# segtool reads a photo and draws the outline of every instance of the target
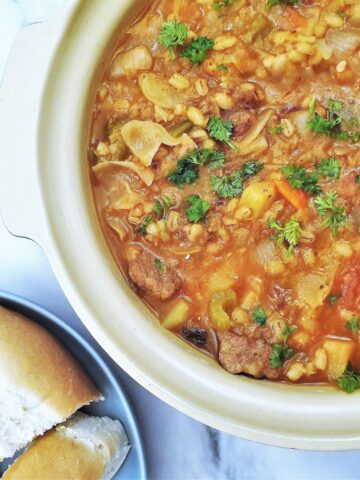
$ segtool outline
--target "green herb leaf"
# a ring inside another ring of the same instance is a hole
[[[228,66],[224,64],[220,64],[216,66],[216,67],[217,70],[221,70],[227,72],[228,72]]]
[[[283,6],[285,7],[290,5],[291,6],[295,5],[301,2],[301,0],[267,0],[267,1],[266,5],[268,9],[271,9],[273,6],[278,5]]]
[[[224,8],[233,4],[234,0],[215,0],[213,4],[213,8],[218,11],[220,11]]]
[[[274,127],[268,129],[268,132],[272,135],[277,135],[282,134],[284,130],[284,126],[281,124],[279,124]]]
[[[289,348],[287,345],[278,343],[272,345],[272,351],[270,357],[270,362],[272,367],[275,368],[280,368],[286,360],[292,357],[294,353],[293,349]]]
[[[225,199],[240,196],[244,189],[242,171],[236,171],[229,175],[224,175],[221,177],[216,176],[212,176],[210,180],[210,185],[213,190],[221,197]]]
[[[325,135],[331,137],[336,137],[335,129],[341,125],[341,121],[340,117],[331,115],[329,118],[325,118],[315,112],[313,118],[307,122],[310,129],[313,133]]]
[[[163,23],[161,31],[159,37],[159,43],[167,48],[170,52],[171,59],[174,60],[175,58],[175,46],[183,46],[188,34],[188,28],[186,24],[181,23],[177,20],[170,20]]]
[[[317,184],[318,180],[318,172],[308,172],[302,167],[291,165],[287,165],[282,168],[281,172],[282,174],[290,184],[292,186],[297,189],[301,189],[311,195],[319,195],[322,191],[321,187]]]
[[[214,41],[204,36],[200,36],[195,39],[188,45],[184,47],[180,53],[180,58],[187,58],[191,61],[193,66],[199,65],[207,59],[207,54],[208,50],[212,49],[214,45]]]
[[[162,273],[166,273],[167,271],[167,265],[160,260],[159,258],[155,258],[154,261],[156,268]]]
[[[243,179],[245,180],[254,176],[258,173],[263,169],[264,164],[256,161],[248,161],[243,164],[241,172],[242,174]]]
[[[338,179],[340,176],[341,170],[341,166],[340,162],[336,159],[332,157],[322,159],[315,167],[320,176],[334,179]]]
[[[344,109],[345,105],[340,101],[335,100],[330,98],[328,102],[328,108],[330,112],[340,112]]]
[[[160,217],[162,217],[164,213],[164,208],[160,200],[156,200],[155,205],[152,210],[154,212]]]
[[[153,217],[151,216],[147,216],[143,221],[135,230],[136,233],[140,233],[142,235],[146,235],[147,231],[147,227],[153,222]]]
[[[290,335],[296,331],[296,327],[287,323],[286,323],[281,333],[281,338],[286,342],[290,336]]]
[[[186,185],[194,183],[199,177],[198,173],[198,169],[197,165],[193,163],[192,159],[188,155],[179,160],[176,167],[173,171],[169,172],[168,177],[169,180],[180,188]]]
[[[344,225],[347,221],[347,215],[345,209],[343,205],[336,205],[338,197],[337,192],[331,191],[316,198],[315,203],[317,211],[320,217],[325,217],[325,218],[322,224],[325,227],[331,229],[333,236],[336,236],[340,227]]]
[[[339,387],[346,391],[348,393],[353,393],[355,390],[360,388],[360,373],[356,371],[352,368],[351,364],[349,364],[344,373],[344,374],[337,379],[337,384],[338,382]]]
[[[358,184],[360,184],[360,175],[358,174],[359,175],[355,175],[355,182]]]
[[[232,121],[228,120],[223,120],[218,117],[211,116],[208,123],[207,127],[207,131],[212,138],[220,142],[224,142],[226,144],[232,149],[236,149],[235,145],[231,139],[233,132],[234,125]]]
[[[267,315],[264,309],[260,306],[259,306],[255,308],[252,313],[252,318],[254,321],[255,322],[262,326],[266,325]]]
[[[337,303],[340,298],[340,296],[336,294],[333,293],[328,296],[328,301],[331,306],[333,306]]]
[[[200,195],[192,195],[188,197],[187,196],[186,201],[191,205],[186,211],[186,215],[189,221],[189,222],[196,223],[205,218],[207,213],[210,208],[210,203],[201,199]]]
[[[353,317],[348,321],[346,322],[345,327],[350,330],[356,335],[360,334],[359,333],[359,318],[355,317]]]
[[[210,170],[214,170],[220,168],[222,168],[225,164],[226,155],[221,150],[211,149],[198,149],[194,152],[196,152],[196,162],[201,165],[208,164]]]
[[[290,255],[296,246],[301,236],[302,231],[300,225],[299,221],[294,218],[292,218],[283,226],[274,218],[269,221],[269,227],[274,230],[275,230],[276,234],[275,238],[279,244],[283,244],[286,241],[288,245],[287,254]]]

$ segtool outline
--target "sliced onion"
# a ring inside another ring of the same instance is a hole
[[[353,54],[360,45],[360,31],[356,29],[341,30],[333,29],[329,29],[326,35],[326,41],[328,45],[332,48],[335,55],[340,58],[346,58]]]

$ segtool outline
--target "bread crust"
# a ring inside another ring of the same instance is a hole
[[[16,480],[29,478],[29,474],[31,474],[31,480],[42,480],[46,479],[67,480],[71,479],[82,480],[101,480],[105,467],[104,459],[83,443],[67,437],[62,434],[60,426],[58,430],[52,430],[36,440],[3,475],[3,480]]]
[[[81,407],[101,398],[101,394],[82,368],[66,350],[59,341],[39,325],[20,314],[0,307],[0,384],[8,385],[15,391],[27,392],[39,398],[40,402],[54,410],[59,417],[59,423],[67,418]]]

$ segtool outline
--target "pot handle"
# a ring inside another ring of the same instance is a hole
[[[29,238],[44,246],[46,232],[38,172],[41,167],[38,163],[38,127],[42,104],[42,96],[46,85],[52,57],[69,19],[79,0],[70,0],[62,10],[52,19],[44,23],[39,23],[28,26],[19,32],[9,58],[0,90],[0,209],[2,218],[9,232],[17,236]]]

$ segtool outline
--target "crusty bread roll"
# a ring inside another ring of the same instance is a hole
[[[56,427],[34,441],[30,446],[9,468],[2,477],[5,480],[111,480],[125,459],[130,448],[126,434],[120,422],[106,417],[93,417],[79,413],[70,419],[64,424]]]
[[[0,307],[0,461],[5,458],[13,456],[15,452],[29,443],[32,439],[64,421],[81,407],[101,398],[101,394],[82,369],[58,341],[43,328],[34,322],[19,314]]]

